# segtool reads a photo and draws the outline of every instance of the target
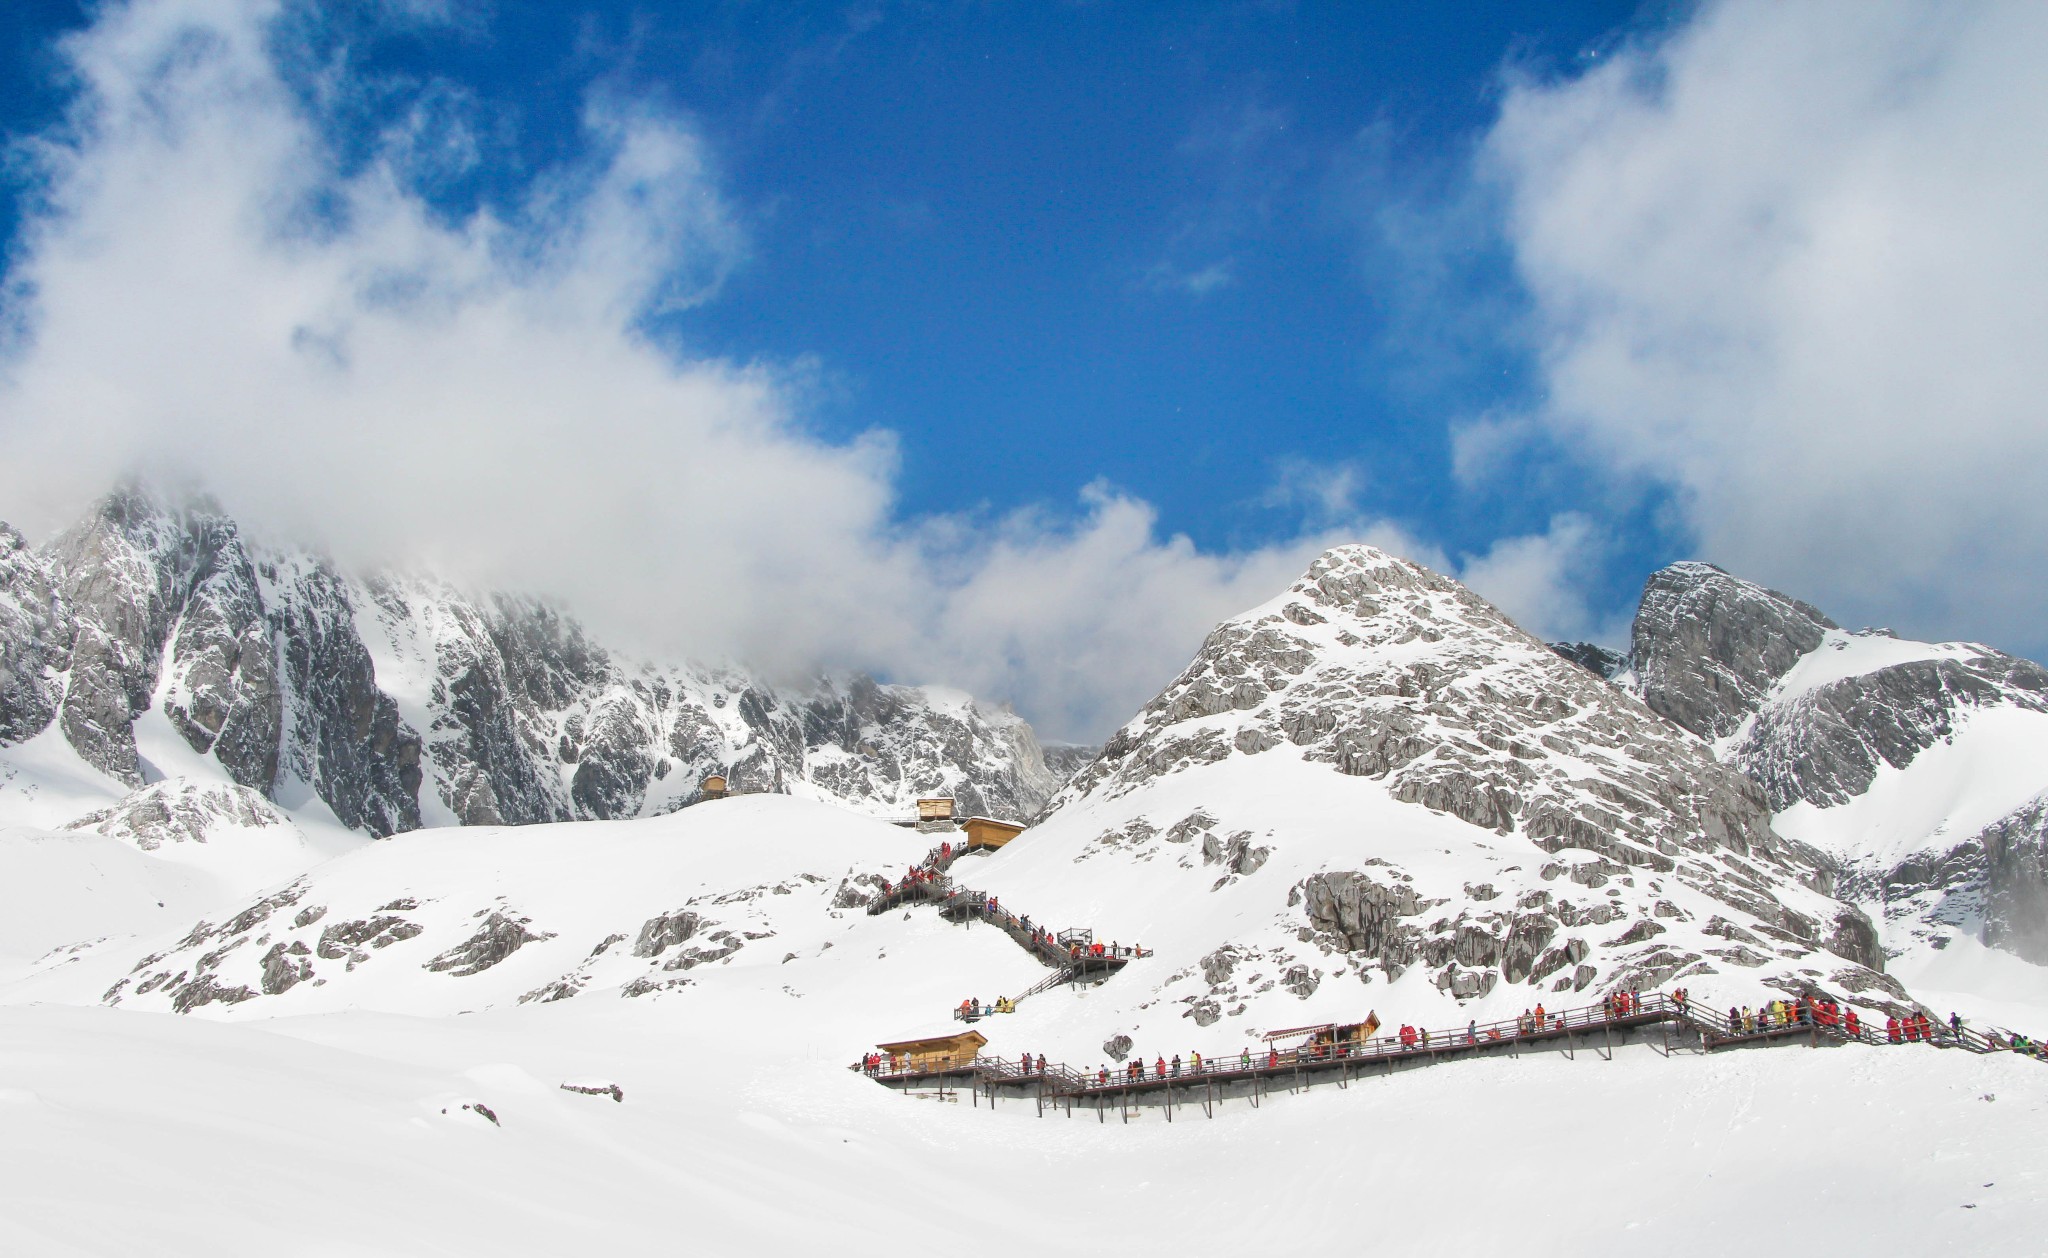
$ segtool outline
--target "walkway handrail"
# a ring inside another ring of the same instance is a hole
[[[979,1058],[972,1063],[930,1070],[878,1071],[878,1078],[895,1079],[971,1073],[980,1078],[1006,1082],[1035,1078],[1052,1085],[1047,1094],[1089,1094],[1206,1081],[1220,1082],[1352,1062],[1374,1062],[1543,1040],[1613,1027],[1632,1028],[1674,1022],[1699,1032],[1706,1047],[1784,1040],[1799,1032],[1882,1047],[1922,1044],[1941,1048],[1960,1047],[1977,1054],[2014,1051],[1965,1026],[1960,1037],[1945,1024],[1927,1038],[1891,1044],[1880,1026],[1874,1033],[1866,1021],[1853,1036],[1845,1026],[1813,1020],[1774,1023],[1757,1031],[1729,1033],[1723,1014],[1664,993],[1652,993],[1636,999],[1627,1013],[1616,1013],[1609,1002],[1545,1012],[1541,1030],[1519,1017],[1433,1034],[1428,1042],[1402,1043],[1398,1033],[1368,1040],[1285,1049],[1241,1047],[1237,1052],[1203,1057],[1199,1070],[1185,1060],[1179,1073],[1158,1074],[1155,1063],[1137,1059],[1143,1073],[1130,1077],[1131,1063],[1121,1064],[1102,1081],[1103,1065],[1089,1071],[1058,1062],[1027,1072],[1001,1058]]]

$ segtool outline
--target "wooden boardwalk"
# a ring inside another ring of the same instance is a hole
[[[1012,999],[1019,1000],[1059,985],[1083,981],[1103,981],[1121,971],[1130,962],[1152,954],[1135,945],[1099,944],[1090,931],[1056,931],[1008,908],[988,893],[957,885],[948,870],[970,849],[945,845],[930,849],[913,877],[906,878],[872,900],[866,910],[872,917],[910,904],[933,904],[947,921],[970,925],[978,921],[994,926],[1055,973]]]
[[[941,1070],[873,1072],[877,1083],[907,1091],[972,1094],[976,1104],[1007,1099],[1033,1102],[1039,1113],[1093,1111],[1102,1122],[1113,1108],[1126,1123],[1138,1106],[1163,1106],[1168,1120],[1193,1107],[1211,1117],[1223,1100],[1242,1099],[1255,1107],[1273,1093],[1332,1083],[1344,1088],[1354,1081],[1461,1058],[1556,1051],[1571,1059],[1586,1051],[1608,1061],[1619,1044],[1642,1043],[1665,1055],[1780,1046],[1832,1047],[1853,1042],[1890,1047],[1918,1046],[1980,1054],[2014,1051],[2006,1044],[1965,1027],[1958,1033],[1939,1023],[1927,1039],[1889,1041],[1882,1029],[1855,1034],[1812,1016],[1751,1031],[1729,1031],[1727,1016],[1655,992],[1619,1014],[1607,1002],[1544,1015],[1540,1029],[1532,1019],[1518,1019],[1429,1034],[1427,1042],[1386,1035],[1366,1042],[1296,1049],[1244,1048],[1159,1072],[1157,1062],[1112,1070],[989,1058]]]

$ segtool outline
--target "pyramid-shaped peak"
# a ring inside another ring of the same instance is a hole
[[[1759,706],[1772,684],[1838,625],[1812,605],[1696,560],[1670,565],[1649,577],[1632,629],[1630,654],[1642,696],[1651,707],[1683,727],[1709,739],[1730,735]]]
[[[1555,652],[1454,580],[1370,546],[1343,546],[1320,555],[1286,593],[1214,630],[1189,666],[1112,739],[1054,805],[1122,795],[1165,776],[1240,757],[1271,756],[1328,764],[1336,773],[1382,780],[1397,800],[1422,804],[1502,834],[1524,831],[1541,842],[1662,849],[1694,843],[1746,852],[1776,847],[1757,791],[1713,762],[1705,747]]]

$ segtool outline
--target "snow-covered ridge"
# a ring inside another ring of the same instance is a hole
[[[1828,854],[1840,866],[1842,887],[1888,922],[1886,946],[1897,957],[1970,938],[2048,963],[2048,838],[2041,801],[2048,792],[2048,669],[1980,644],[1913,642],[1880,631],[1846,632],[1810,606],[1702,564],[1683,564],[1652,575],[1636,618],[1630,684],[1652,705],[1710,740],[1721,757],[1753,778],[1767,793],[1779,831]]]
[[[1785,703],[1813,690],[1899,665],[1938,660],[1969,660],[1992,653],[1988,649],[1974,644],[1952,643],[1937,644],[1903,640],[1886,631],[1870,630],[1858,632],[1833,629],[1824,631],[1820,644],[1807,652],[1773,683],[1763,702],[1767,706]]]
[[[115,493],[40,552],[0,529],[0,780],[0,817],[37,793],[46,764],[9,759],[8,749],[55,727],[76,759],[66,775],[99,779],[97,804],[172,775],[249,787],[295,812],[312,806],[348,827],[383,836],[429,824],[493,825],[654,815],[696,802],[703,777],[720,772],[737,792],[784,791],[874,812],[904,813],[919,795],[952,794],[971,812],[1020,817],[1033,814],[1060,783],[1025,721],[956,692],[877,683],[859,675],[792,689],[767,685],[739,669],[631,660],[594,642],[562,611],[533,599],[467,592],[431,578],[398,574],[357,577],[306,551],[260,547],[210,504],[170,502],[133,488]]]

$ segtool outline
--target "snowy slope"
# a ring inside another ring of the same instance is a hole
[[[1783,1051],[1667,1060],[1648,1050],[1484,1061],[1395,1077],[1166,1123],[1153,1110],[1133,1125],[902,1099],[780,1040],[816,1020],[806,1001],[785,998],[703,1017],[672,1001],[553,1005],[457,1019],[411,1020],[359,1014],[251,1025],[61,1007],[0,1010],[10,1074],[0,1085],[1,1250],[41,1256],[153,1253],[372,1255],[668,1252],[887,1255],[948,1235],[987,1255],[1322,1252],[1369,1243],[1374,1250],[1709,1254],[1725,1252],[1730,1228],[1759,1230],[1788,1250],[1881,1242],[1913,1253],[2035,1253],[2048,1199],[2034,1153],[2047,1108],[2030,1064],[1925,1053]],[[620,1084],[625,1101],[562,1092],[560,1081],[594,1076]],[[1083,1191],[1031,1192],[1084,1175]],[[488,1106],[496,1127],[461,1105]]]

